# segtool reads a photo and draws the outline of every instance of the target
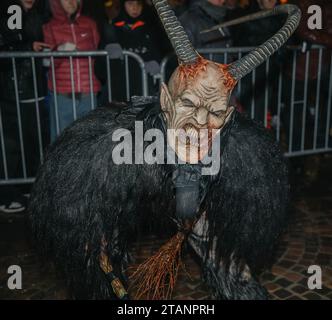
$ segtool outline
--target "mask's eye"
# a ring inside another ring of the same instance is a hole
[[[184,100],[181,100],[183,108],[184,107],[193,108],[195,107],[191,100],[187,99],[182,99]]]
[[[212,111],[214,112],[211,111],[210,113],[217,117],[219,117],[223,114],[226,113],[222,110],[218,111]]]

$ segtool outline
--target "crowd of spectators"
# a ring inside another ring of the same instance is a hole
[[[114,100],[126,100],[125,79],[122,56],[125,49],[138,54],[144,61],[147,72],[151,76],[158,74],[163,57],[172,53],[172,48],[153,7],[150,0],[1,0],[0,25],[0,51],[87,51],[106,50],[113,59],[110,64],[112,76],[112,96]],[[41,59],[35,59],[35,69],[30,58],[16,59],[14,72],[12,59],[0,59],[0,118],[4,135],[4,148],[0,148],[0,176],[4,177],[6,170],[9,177],[14,177],[23,170],[22,154],[25,158],[27,176],[34,176],[40,160],[39,150],[37,141],[41,135],[42,149],[56,139],[57,135],[75,119],[90,111],[92,100],[94,105],[103,105],[108,102],[107,83],[107,66],[104,59],[74,58],[70,61],[67,57],[54,59],[54,75]],[[280,3],[276,0],[169,0],[169,3],[180,20],[195,48],[224,48],[234,46],[239,47],[260,45],[278,30],[284,22],[280,17],[265,19],[202,35],[200,31],[210,28],[220,23],[262,10],[271,9]],[[241,95],[235,98],[245,111],[250,111],[253,94],[258,106],[264,106],[262,87],[268,85],[271,93],[268,99],[270,112],[276,114],[276,74],[283,64],[289,58],[283,49],[270,59],[270,76],[266,76],[266,70],[258,67],[256,77],[256,90],[253,89],[251,78],[244,78],[242,85]],[[305,13],[309,5],[316,4],[324,7],[324,20],[326,24],[323,32],[311,31],[306,27],[306,20],[302,20],[299,30],[290,42],[294,44],[306,44],[307,51],[314,42],[332,48],[331,0],[291,0],[287,2],[297,3]],[[8,19],[7,8],[15,4],[23,9],[23,30],[9,30],[7,23]],[[14,188],[7,188],[6,203],[1,209],[16,211],[23,209]],[[140,94],[140,69],[130,64],[130,85],[132,94]],[[298,60],[302,67],[297,68],[296,80],[304,82],[303,76],[305,51],[299,52]],[[311,82],[317,80],[317,56],[313,56],[309,80]],[[149,93],[157,94],[158,89],[149,77]],[[214,56],[216,61],[224,62],[224,55]],[[291,72],[287,67],[284,71],[286,78]],[[301,96],[304,86],[298,86]],[[21,148],[22,138],[25,149]],[[32,80],[36,74],[36,83]],[[92,80],[89,76],[92,69]],[[286,95],[286,101],[291,94]],[[39,126],[37,118],[41,120]]]

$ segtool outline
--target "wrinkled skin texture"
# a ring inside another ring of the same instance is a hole
[[[161,96],[161,106],[167,122],[168,129],[181,130],[179,131],[168,132],[168,141],[173,150],[177,153],[178,158],[189,163],[196,163],[204,158],[207,154],[215,137],[229,120],[234,108],[228,106],[229,101],[232,90],[236,83],[227,72],[227,66],[208,61],[201,58],[194,66],[179,66],[173,74],[169,82],[168,87],[164,84],[162,85]]]

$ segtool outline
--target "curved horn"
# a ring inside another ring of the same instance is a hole
[[[199,56],[195,49],[193,47],[184,29],[175,15],[173,11],[166,0],[152,0],[157,12],[159,17],[170,40],[177,56],[180,62],[184,64],[191,64],[196,62]]]
[[[287,20],[282,28],[272,37],[263,44],[239,60],[229,65],[228,70],[229,72],[235,80],[239,80],[257,67],[265,61],[281,47],[289,38],[294,32],[298,26],[301,18],[301,10],[295,5],[286,4],[278,6],[271,10],[260,12],[219,25],[219,28],[227,25],[229,26],[262,18],[283,14],[288,14]]]

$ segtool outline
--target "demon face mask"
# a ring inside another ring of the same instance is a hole
[[[191,68],[180,66],[173,74],[168,87],[163,84],[161,90],[161,106],[165,116],[168,128],[174,130],[168,130],[168,142],[179,158],[183,161],[194,163],[203,159],[208,152],[215,137],[229,120],[234,108],[228,105],[230,96],[235,82],[223,65],[208,61],[200,58]]]
[[[237,24],[280,14],[288,14],[288,18],[285,24],[276,34],[263,44],[239,60],[229,65],[219,64],[205,59],[196,52],[182,26],[165,0],[153,0],[154,4],[178,58],[179,65],[173,74],[167,86],[163,84],[161,90],[161,107],[167,124],[168,134],[168,143],[182,161],[192,163],[196,163],[204,158],[210,150],[213,141],[216,136],[229,120],[234,109],[229,103],[231,93],[237,82],[243,77],[265,61],[284,44],[299,24],[300,13],[295,6],[289,5],[279,6],[270,11],[264,11],[228,22],[218,26],[218,28]]]

